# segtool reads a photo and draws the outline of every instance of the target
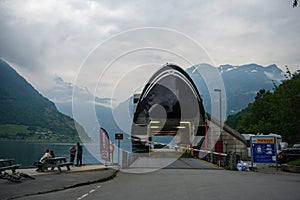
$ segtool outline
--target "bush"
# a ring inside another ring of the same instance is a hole
[[[287,164],[289,165],[298,166],[300,166],[300,159],[297,159],[299,160],[291,161]]]

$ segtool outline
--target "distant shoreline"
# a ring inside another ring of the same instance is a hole
[[[24,140],[18,139],[14,140],[10,139],[6,139],[0,138],[0,142],[17,142],[32,143],[74,143],[78,142],[78,140],[70,141],[71,140],[61,141],[45,140]],[[81,141],[79,140],[79,142],[83,142]],[[84,143],[86,143],[85,141]]]

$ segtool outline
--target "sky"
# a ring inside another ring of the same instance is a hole
[[[152,73],[168,61],[187,67],[193,64],[208,63],[217,66],[224,64],[240,65],[254,63],[266,66],[274,64],[285,71],[286,64],[292,72],[300,69],[300,58],[299,54],[300,38],[300,7],[292,8],[293,1],[271,0],[253,0],[249,1],[231,0],[224,0],[154,1],[133,0],[125,1],[113,1],[109,0],[97,1],[73,0],[0,0],[0,57],[8,62],[37,89],[41,92],[49,91],[57,86],[57,76],[65,82],[80,86],[101,97],[115,97],[126,90],[134,91],[139,90]]]

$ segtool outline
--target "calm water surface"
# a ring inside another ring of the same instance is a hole
[[[51,150],[54,150],[56,156],[63,156],[68,158],[69,161],[69,150],[68,152],[69,147],[73,145],[75,143],[48,143],[42,142],[44,143],[35,142],[13,141],[0,141],[0,158],[14,158],[15,160],[15,164],[20,164],[23,166],[32,166],[34,162],[38,161],[43,154],[44,149],[47,148]],[[86,164],[99,163],[87,150],[83,145],[83,164]],[[76,157],[75,160],[76,162]]]

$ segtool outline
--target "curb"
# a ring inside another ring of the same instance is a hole
[[[112,174],[110,176],[103,178],[99,179],[86,182],[76,184],[69,186],[67,186],[60,190],[74,188],[82,186],[91,184],[96,183],[105,182],[111,180],[115,177],[116,177],[118,172],[120,171],[118,170],[113,170]]]
[[[300,166],[289,165],[287,164],[282,164],[281,167],[282,172],[283,171],[296,173],[300,173]]]
[[[56,192],[64,190],[78,187],[95,183],[105,182],[111,180],[116,177],[119,170],[115,169],[114,168],[111,174],[112,175],[102,178],[93,180],[84,182],[71,185],[62,187],[60,188],[50,190],[41,192],[39,192],[28,194],[23,195],[23,197],[33,196],[36,195],[45,194],[49,193]],[[16,197],[12,197],[12,199],[16,198],[20,198],[22,196],[18,196]],[[87,171],[81,171],[81,173],[84,172],[89,172]],[[92,169],[91,171],[93,171]],[[74,171],[73,173],[75,173]]]

